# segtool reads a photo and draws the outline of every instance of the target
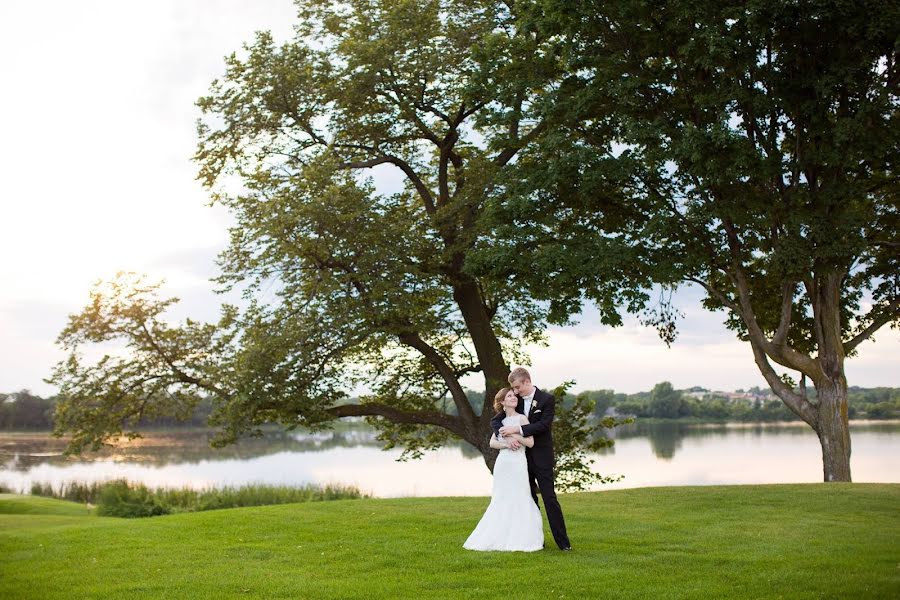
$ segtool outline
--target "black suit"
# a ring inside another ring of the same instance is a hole
[[[559,548],[570,547],[563,516],[554,488],[554,471],[555,461],[551,431],[555,410],[555,399],[553,395],[535,387],[531,413],[527,416],[530,423],[522,426],[522,432],[525,437],[531,436],[535,440],[532,448],[526,448],[529,482],[533,499],[538,506],[537,491],[539,487],[544,504],[553,537]],[[491,421],[492,430],[497,434],[506,412],[500,412]],[[524,400],[520,395],[517,412],[524,414]]]

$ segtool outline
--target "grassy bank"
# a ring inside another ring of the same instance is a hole
[[[570,554],[557,551],[547,533],[548,549],[534,554],[469,552],[461,546],[486,507],[487,498],[367,499],[242,508],[135,519],[101,517],[88,513],[83,505],[45,498],[0,494],[0,598],[153,597],[178,598],[373,598],[430,597],[594,598],[599,597],[646,598],[817,598],[898,597],[900,585],[900,484],[804,484],[782,485],[648,488],[564,495],[561,499],[574,549]]]

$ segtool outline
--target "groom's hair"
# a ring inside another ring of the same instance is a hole
[[[526,380],[531,381],[530,373],[526,369],[521,367],[517,367],[511,371],[508,377],[508,381],[511,385],[517,381],[524,381]]]

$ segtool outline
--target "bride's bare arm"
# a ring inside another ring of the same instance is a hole
[[[497,439],[495,435],[491,435],[489,444],[491,448],[498,449],[508,448],[509,447],[507,443],[503,437]]]
[[[529,437],[525,437],[518,434],[514,434],[507,436],[517,440],[521,444],[530,448],[534,446],[534,438],[530,436]]]
[[[491,448],[498,449],[509,448],[508,440],[515,439],[520,444],[530,448],[534,446],[534,439],[530,436],[526,437],[519,434],[512,434],[498,438],[492,435],[489,443]],[[521,414],[520,424],[524,425],[529,423],[528,418]]]
[[[499,440],[492,435],[489,443],[491,448],[498,449],[509,448],[508,440],[513,439],[517,440],[522,445],[529,447],[533,447],[534,441],[532,437],[524,437],[518,434],[513,434],[501,437]]]
[[[512,437],[516,438],[521,444],[530,448],[534,446],[534,439],[531,435],[526,437],[515,433]],[[524,415],[520,415],[520,425],[525,425],[529,424],[528,418]]]

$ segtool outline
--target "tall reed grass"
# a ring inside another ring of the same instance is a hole
[[[336,484],[325,485],[283,486],[260,484],[250,484],[198,490],[186,487],[178,488],[150,488],[141,483],[133,483],[123,478],[109,481],[88,483],[76,482],[65,482],[55,488],[49,484],[36,482],[31,485],[31,494],[97,505],[97,514],[105,516],[140,517],[183,512],[192,512],[228,508],[288,503],[364,498],[369,496],[355,487]]]

